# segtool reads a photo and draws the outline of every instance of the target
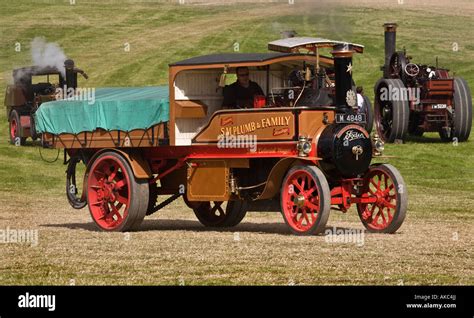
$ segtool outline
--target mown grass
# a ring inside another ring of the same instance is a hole
[[[67,284],[73,277],[80,284],[179,284],[181,278],[188,284],[287,284],[290,280],[298,284],[398,284],[401,280],[406,284],[472,284],[472,265],[468,261],[472,255],[472,239],[474,200],[474,138],[458,145],[440,142],[436,133],[420,139],[411,139],[402,145],[386,145],[386,154],[395,158],[385,159],[400,170],[407,184],[409,195],[408,219],[398,236],[368,236],[365,248],[326,244],[322,237],[300,239],[289,235],[278,214],[254,214],[234,230],[244,233],[241,243],[232,242],[232,232],[204,231],[181,202],[173,204],[157,217],[145,222],[143,232],[132,233],[133,241],[123,241],[123,234],[95,233],[86,211],[74,211],[68,207],[64,194],[64,167],[60,161],[50,164],[41,161],[37,146],[15,147],[8,144],[6,111],[0,111],[0,228],[11,227],[40,228],[41,244],[36,248],[0,244],[3,256],[0,271],[0,284]],[[233,51],[233,43],[238,42],[241,52],[266,52],[266,43],[279,37],[280,31],[294,29],[300,35],[317,36],[360,43],[366,46],[365,53],[354,58],[354,79],[372,97],[372,86],[381,75],[379,68],[383,63],[383,22],[395,19],[399,22],[398,47],[405,46],[415,60],[433,64],[435,56],[439,56],[440,64],[454,70],[474,88],[474,35],[471,31],[471,16],[455,16],[448,10],[435,15],[425,15],[416,9],[324,6],[320,8],[267,4],[197,6],[163,3],[103,2],[77,1],[75,7],[60,1],[2,1],[0,5],[0,100],[4,99],[4,89],[13,68],[30,64],[29,43],[37,35],[60,44],[68,56],[89,74],[89,81],[80,79],[80,85],[92,87],[158,85],[167,83],[167,64],[201,54]],[[349,216],[332,215],[329,225],[362,228],[352,209]],[[393,263],[404,260],[393,269],[378,268],[379,262]],[[307,276],[301,277],[294,273],[294,268],[307,268]],[[55,151],[42,150],[48,160],[56,156]],[[22,43],[22,52],[14,52],[15,42]],[[452,42],[459,42],[460,51],[453,53]],[[453,232],[460,233],[460,241],[450,240]],[[124,43],[130,43],[130,53],[124,50]],[[373,268],[368,271],[354,268]]]

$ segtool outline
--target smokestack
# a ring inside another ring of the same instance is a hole
[[[391,56],[395,53],[396,49],[396,30],[398,25],[395,23],[386,23],[384,24],[385,36],[385,56],[384,73],[384,77],[387,78],[389,77],[389,68],[390,60]]]
[[[349,95],[354,96],[352,93],[348,95],[348,91],[352,90],[352,57],[354,52],[352,45],[348,44],[336,44],[333,48],[332,54],[334,58],[335,79],[336,93],[336,98],[335,102],[338,109],[342,110],[354,105],[348,105],[346,99]]]

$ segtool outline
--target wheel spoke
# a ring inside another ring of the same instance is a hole
[[[296,179],[292,181],[292,184],[297,187],[301,194],[302,191],[303,193],[304,191],[304,190],[301,186],[297,181]]]
[[[387,201],[385,202],[385,206],[391,209],[396,209],[396,206],[393,204]]]
[[[122,217],[118,210],[114,204],[110,204],[110,205],[112,209],[112,213],[110,213],[114,215],[118,218],[117,219],[116,221],[119,222],[122,220]]]
[[[125,197],[120,195],[121,194],[117,194],[116,197],[116,202],[117,200],[120,204],[124,205],[128,205],[128,198]]]
[[[316,203],[311,202],[308,200],[306,200],[305,205],[305,206],[313,211],[319,212],[319,204],[314,204]]]
[[[120,180],[115,184],[115,188],[118,189],[120,189],[124,187],[126,184],[127,186],[127,182],[125,178],[124,178]]]
[[[385,219],[384,208],[382,208],[380,214],[382,218],[383,225],[385,225],[387,222],[386,217]]]
[[[316,185],[312,187],[304,193],[308,196],[309,196],[313,194],[313,192],[317,190],[317,189]]]
[[[303,216],[306,221],[306,225],[310,225],[311,223],[309,220],[307,213],[305,208],[303,208]]]
[[[306,183],[307,176],[306,175],[302,177],[301,186],[300,191],[303,192],[304,192],[304,188]]]
[[[117,174],[118,170],[115,166],[113,171],[112,171],[108,177],[108,181],[110,182],[114,181],[115,178]]]
[[[375,218],[372,218],[372,224],[378,225],[376,224],[378,224],[378,220],[380,216],[380,215],[382,212],[380,207],[376,207],[378,208],[378,211],[376,215],[375,214]]]

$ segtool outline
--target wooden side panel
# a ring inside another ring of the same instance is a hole
[[[210,143],[217,142],[220,135],[232,135],[236,136],[243,135],[255,135],[258,141],[286,141],[294,139],[296,131],[294,115],[290,110],[282,111],[265,109],[265,111],[253,111],[249,110],[235,111],[227,111],[220,113],[213,117],[208,126],[203,129],[198,135],[193,142],[198,143]]]
[[[80,148],[122,148],[145,147],[159,146],[160,142],[164,142],[166,125],[167,124],[163,123],[154,126],[146,130],[139,129],[128,132],[118,131],[106,131],[102,129],[99,129],[93,132],[83,132],[76,135],[67,133],[56,135],[48,133],[43,134],[43,140],[48,144],[56,148],[65,148],[69,149]]]

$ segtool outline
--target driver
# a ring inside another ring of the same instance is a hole
[[[224,99],[222,105],[223,108],[252,108],[253,106],[254,97],[258,95],[264,96],[263,90],[261,88],[257,83],[250,80],[249,77],[249,71],[248,67],[237,67],[236,69],[237,81],[234,83],[225,87],[223,91]]]

